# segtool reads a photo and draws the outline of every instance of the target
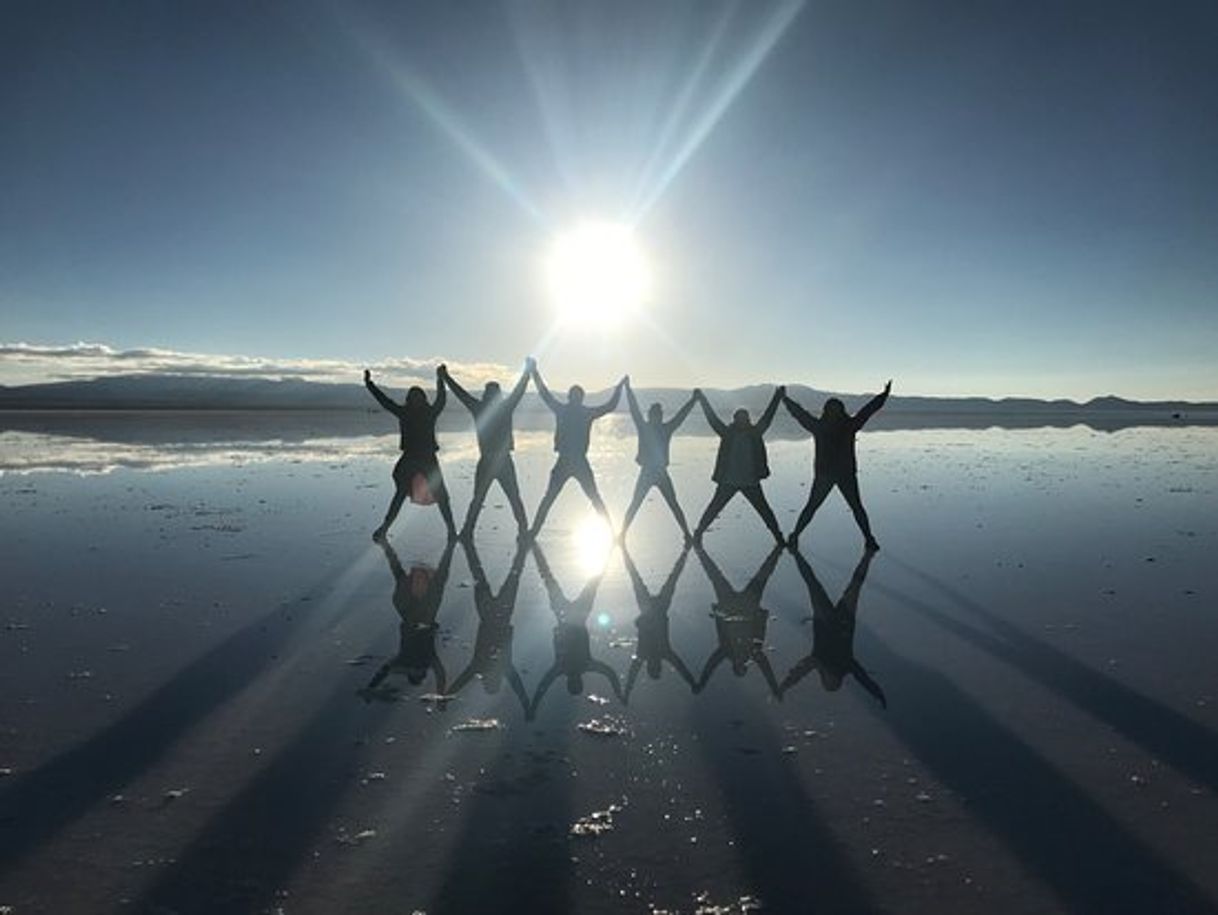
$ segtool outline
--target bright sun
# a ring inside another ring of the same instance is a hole
[[[549,291],[563,321],[571,324],[600,327],[613,326],[645,304],[650,290],[650,273],[646,260],[629,227],[609,222],[588,222],[558,237],[551,246],[546,265]]]

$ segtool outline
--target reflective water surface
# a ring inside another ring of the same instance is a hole
[[[563,493],[535,546],[518,544],[506,501],[493,489],[472,544],[448,545],[436,510],[408,505],[384,546],[369,539],[391,490],[391,436],[219,432],[200,420],[159,436],[108,435],[97,426],[0,432],[0,569],[5,591],[0,656],[0,904],[17,912],[461,912],[1206,911],[1218,907],[1218,680],[1212,654],[1218,639],[1218,429],[885,430],[860,437],[861,485],[883,551],[868,556],[844,504],[834,495],[793,552],[776,550],[747,502],[731,503],[698,550],[686,548],[667,509],[653,492],[622,547],[596,522],[575,486]],[[620,520],[637,473],[628,418],[598,429],[591,458],[614,519]],[[808,493],[809,444],[773,441],[768,496],[788,530]],[[674,441],[672,471],[685,512],[695,517],[711,495],[712,442],[693,435]],[[545,431],[519,434],[517,464],[530,516],[543,490],[552,456]],[[447,434],[440,455],[459,516],[468,502],[476,453],[471,436]]]

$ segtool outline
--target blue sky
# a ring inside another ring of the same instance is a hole
[[[555,381],[605,384],[628,370],[638,384],[724,386],[770,380],[870,391],[892,375],[904,393],[1218,398],[1218,9],[1212,3],[852,3],[452,4],[34,3],[7,5],[0,66],[0,342],[58,346],[83,341],[114,347],[355,365],[437,357],[460,363],[515,365],[532,350]],[[656,275],[647,317],[607,334],[569,329],[554,333],[540,265],[552,237],[583,218],[629,219]],[[0,351],[0,382],[20,374]]]

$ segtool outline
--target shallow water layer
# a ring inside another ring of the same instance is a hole
[[[389,497],[394,438],[210,434],[204,422],[185,435],[122,441],[89,429],[0,434],[0,571],[5,589],[0,652],[0,904],[17,912],[648,911],[1205,911],[1218,906],[1218,681],[1212,658],[1218,635],[1218,429],[888,431],[861,436],[862,490],[883,549],[868,561],[847,509],[834,494],[794,552],[773,553],[764,528],[741,499],[730,505],[698,551],[687,551],[662,500],[651,495],[621,550],[592,520],[576,487],[564,492],[534,549],[519,551],[506,501],[493,489],[472,547],[448,549],[436,510],[407,505],[384,550],[369,539]],[[598,430],[591,459],[612,514],[620,519],[635,477],[633,432],[617,418]],[[788,529],[808,492],[809,444],[783,440],[770,445],[769,498]],[[695,519],[709,497],[713,442],[693,435],[674,442],[673,474],[684,511]],[[552,457],[546,433],[523,433],[516,456],[528,512],[538,504]],[[475,449],[468,435],[448,434],[440,454],[459,520],[469,500]]]

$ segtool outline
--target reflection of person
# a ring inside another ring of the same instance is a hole
[[[799,551],[792,550],[806,585],[813,608],[813,647],[810,654],[794,666],[782,682],[781,689],[784,693],[814,670],[818,671],[823,688],[832,692],[840,689],[847,675],[851,675],[886,708],[886,698],[882,689],[870,676],[854,656],[853,642],[855,631],[858,600],[874,551],[865,550],[846,589],[835,605],[815,575],[811,566]]]
[[[736,409],[731,424],[722,423],[701,391],[696,392],[708,422],[721,439],[712,476],[717,487],[693,535],[696,542],[700,540],[705,531],[736,493],[741,493],[752,504],[775,539],[781,543],[782,537],[777,521],[761,487],[761,481],[770,475],[764,436],[785,393],[785,387],[779,387],[775,391],[770,403],[756,424],[751,423],[747,409]]]
[[[514,462],[511,453],[514,447],[512,416],[526,389],[532,364],[531,358],[511,393],[505,398],[498,383],[493,381],[485,384],[482,399],[474,398],[444,370],[442,379],[453,393],[471,412],[474,418],[480,456],[475,468],[473,496],[461,532],[462,538],[471,537],[478,517],[492,484],[497,481],[506,495],[521,535],[528,531],[527,520],[519,490]]]
[[[393,604],[402,621],[400,625],[400,646],[397,656],[382,665],[367,685],[366,692],[372,696],[390,673],[404,673],[412,686],[422,683],[430,670],[435,673],[436,693],[443,694],[446,686],[445,670],[436,650],[435,640],[438,629],[436,621],[450,569],[455,541],[450,539],[435,570],[423,565],[414,565],[407,573],[390,543],[382,540],[380,544],[394,577]]]
[[[688,543],[678,557],[659,594],[654,595],[648,590],[631,557],[623,546],[622,555],[633,586],[640,613],[635,623],[638,635],[636,649],[627,677],[624,699],[628,700],[641,668],[645,665],[649,677],[654,680],[660,677],[663,662],[668,662],[692,689],[696,686],[693,675],[672,646],[670,638],[669,609],[675,594],[676,586],[686,563],[689,551]]]
[[[449,500],[436,455],[439,449],[435,431],[436,421],[445,404],[446,398],[443,377],[446,368],[442,365],[437,369],[436,396],[430,404],[422,387],[411,386],[402,405],[395,403],[373,382],[369,370],[364,370],[364,384],[382,407],[397,417],[400,429],[400,448],[402,453],[393,470],[395,492],[382,523],[373,534],[375,541],[384,538],[408,495],[413,501],[423,504],[437,503],[451,538],[456,534]]]
[[[862,503],[858,485],[855,446],[856,435],[872,415],[883,406],[889,395],[892,383],[890,379],[881,393],[874,397],[853,416],[847,413],[841,400],[830,397],[825,403],[821,417],[815,417],[792,399],[784,396],[784,403],[798,422],[813,435],[815,443],[814,477],[809,497],[787,542],[794,549],[799,535],[810,522],[817,510],[835,486],[840,490],[865,538],[867,549],[877,550],[879,546],[872,533],[868,516]]]
[[[537,509],[531,533],[535,536],[539,531],[553,503],[568,480],[574,478],[579,484],[598,513],[608,520],[608,511],[598,491],[592,469],[587,458],[592,422],[616,409],[626,378],[620,381],[607,401],[599,407],[589,407],[584,404],[584,389],[578,385],[570,386],[567,402],[563,403],[549,391],[534,363],[530,369],[534,384],[541,398],[554,413],[556,420],[554,446],[557,456],[546,491]]]
[[[677,500],[674,486],[668,470],[671,438],[692,409],[697,398],[693,395],[668,422],[664,422],[662,405],[653,402],[645,420],[627,377],[626,394],[631,414],[637,430],[638,448],[636,459],[640,469],[633,496],[625,515],[620,535],[623,539],[646,495],[652,487],[657,487],[671,509],[680,529],[688,542],[691,537],[684,514]]]
[[[708,659],[696,687],[697,691],[703,690],[717,667],[725,660],[730,660],[732,671],[738,677],[744,676],[750,659],[756,663],[774,696],[781,699],[781,692],[763,645],[770,612],[760,605],[764,591],[782,553],[781,545],[775,546],[744,589],[734,589],[709,555],[696,544],[695,550],[715,591],[715,604],[712,611],[719,645]]]
[[[531,705],[529,717],[534,717],[543,697],[558,676],[565,677],[568,692],[573,695],[582,694],[584,687],[583,676],[588,673],[597,673],[604,677],[617,697],[623,699],[619,677],[613,668],[591,656],[590,637],[587,627],[603,572],[588,581],[575,599],[567,599],[550,568],[539,544],[533,543],[533,549],[539,572],[545,585],[556,621],[553,637],[555,659],[553,664],[540,680]]]
[[[512,652],[513,629],[512,620],[523,568],[527,551],[523,545],[518,546],[510,569],[497,594],[492,591],[479,557],[472,542],[465,541],[466,556],[474,582],[474,600],[479,619],[479,624],[471,659],[465,670],[457,676],[448,692],[451,696],[459,693],[474,676],[478,676],[487,694],[498,694],[505,677],[527,715],[529,709],[529,700],[520,676],[513,663]]]

